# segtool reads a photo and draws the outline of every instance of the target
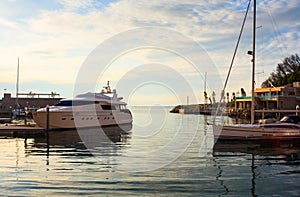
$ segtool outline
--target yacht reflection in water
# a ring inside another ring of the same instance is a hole
[[[70,157],[73,153],[75,157],[82,154],[87,155],[85,154],[91,155],[90,151],[97,150],[97,152],[112,150],[116,151],[122,147],[128,145],[129,143],[128,139],[131,139],[131,134],[132,124],[127,124],[120,126],[97,127],[89,128],[83,128],[76,130],[54,131],[50,131],[43,136],[35,137],[34,139],[34,143],[29,145],[30,147],[27,148],[27,154],[34,154],[37,152],[42,152],[46,151],[48,155],[60,153],[69,153]],[[25,142],[25,149],[27,145]],[[25,141],[27,140],[25,137]]]

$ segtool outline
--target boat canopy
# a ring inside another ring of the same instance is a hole
[[[89,93],[81,94],[77,95],[75,98],[71,99],[63,99],[57,104],[54,106],[75,106],[93,104],[99,104],[100,102],[104,102],[109,104],[122,105],[126,105],[126,103],[121,101],[115,96],[110,97],[110,96],[99,93],[95,93],[87,92]]]

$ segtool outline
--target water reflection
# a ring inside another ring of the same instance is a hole
[[[101,145],[101,142],[117,143],[120,142],[127,142],[130,137],[130,131],[133,125],[129,124],[121,127],[117,126],[102,127],[100,128],[97,127],[93,128],[83,128],[76,130],[54,131],[49,131],[49,145],[51,146],[70,147],[74,147],[80,149],[86,149],[86,142],[89,137],[89,139],[97,140]],[[47,140],[47,136],[46,138],[36,138],[36,142],[41,144],[46,142],[45,139]],[[99,137],[97,138],[95,139],[95,137]]]
[[[267,174],[265,170],[270,170],[270,168],[274,168],[276,173],[270,172],[273,177],[274,185],[270,184],[268,187],[273,189],[278,190],[274,186],[279,183],[276,181],[281,181],[281,174],[300,174],[298,169],[300,161],[300,145],[299,141],[291,140],[293,141],[234,141],[222,140],[224,141],[219,141],[214,145],[213,152],[214,160],[219,171],[217,174],[216,178],[224,188],[224,195],[231,193],[230,185],[226,179],[226,172],[229,171],[234,174],[232,167],[237,168],[248,168],[251,175],[250,190],[251,196],[258,196],[259,192],[267,189],[261,189],[266,185],[262,180],[266,178],[264,174]],[[222,163],[225,160],[230,162]]]
[[[295,156],[299,154],[300,148],[300,141],[296,140],[282,141],[269,140],[247,141],[222,140],[222,141],[218,140],[215,144],[213,149],[214,155],[215,156],[219,156],[231,154],[232,155],[245,153],[248,154],[262,156],[284,156],[280,158],[286,157],[286,158],[290,157],[294,158]]]
[[[110,148],[114,149],[117,147],[119,148],[124,145],[129,144],[129,140],[131,137],[130,131],[133,125],[129,124],[121,127],[117,126],[102,127],[101,129],[97,128],[86,128],[79,131],[75,130],[70,130],[50,131],[42,135],[32,135],[28,136],[23,134],[19,136],[1,135],[2,139],[3,138],[19,139],[16,141],[23,141],[24,145],[24,151],[26,156],[33,155],[39,155],[43,154],[48,157],[55,154],[55,155],[60,154],[72,156],[76,156],[81,155],[92,156],[88,149],[92,148],[106,150]],[[91,139],[97,142],[94,147],[87,146],[88,140]]]
[[[300,152],[296,144],[274,142],[270,143],[219,142],[208,151],[213,140],[212,128],[206,124],[208,118],[201,116],[201,121],[193,141],[180,157],[158,169],[152,171],[136,172],[119,170],[122,165],[131,165],[134,169],[150,166],[165,159],[169,159],[171,154],[181,147],[175,143],[168,155],[158,155],[152,160],[143,158],[151,151],[171,140],[176,133],[174,129],[181,118],[187,118],[184,132],[180,132],[182,136],[195,126],[194,116],[182,116],[171,114],[165,119],[168,124],[157,136],[142,138],[135,134],[135,127],[130,125],[127,130],[123,128],[113,127],[103,128],[103,134],[96,129],[81,130],[84,137],[95,144],[87,147],[85,141],[81,139],[76,131],[52,131],[42,136],[9,138],[5,136],[0,141],[0,159],[0,183],[2,189],[6,191],[2,195],[25,196],[35,196],[37,192],[42,193],[46,196],[73,196],[78,195],[101,196],[106,195],[119,196],[124,195],[133,196],[150,195],[155,196],[159,195],[172,196],[221,196],[225,195],[234,196],[299,196],[300,166]],[[136,158],[127,156],[130,151],[135,151],[146,155],[143,157]]]

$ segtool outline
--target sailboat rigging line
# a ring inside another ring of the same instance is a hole
[[[250,6],[251,0],[249,0],[249,1],[245,15],[242,25],[239,35],[235,49],[231,62],[227,76],[225,82],[223,89],[223,91],[225,91],[227,84],[231,71],[234,61],[237,51],[240,41],[244,27],[248,13]]]
[[[266,11],[267,9],[267,14],[269,15],[271,22],[273,30],[275,35],[275,39],[277,39],[279,44],[277,46],[279,49],[282,56],[284,56],[284,54],[289,55],[287,48],[287,46],[283,43],[285,43],[282,39],[282,38],[278,29],[278,26],[275,19],[274,18],[274,17],[271,12],[269,8],[265,6]]]
[[[214,121],[218,113],[221,101],[222,101],[223,97],[228,81],[232,68],[237,51],[240,41],[244,27],[244,26],[246,22],[247,17],[251,2],[251,0],[249,0],[245,15],[243,20],[242,27],[241,27],[237,42],[234,52],[231,62],[226,79],[224,85],[223,89],[222,90],[220,101],[219,103],[214,117],[213,119]]]

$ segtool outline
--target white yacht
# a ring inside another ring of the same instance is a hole
[[[88,127],[106,126],[115,125],[128,124],[132,123],[132,116],[130,110],[126,109],[126,103],[122,101],[122,97],[117,96],[116,90],[111,91],[108,81],[107,87],[99,93],[91,93],[91,92],[79,95],[74,98],[70,99],[62,99],[58,104],[49,107],[49,113],[47,113],[47,107],[39,109],[33,113],[33,118],[37,125],[46,129],[47,125],[47,118],[48,120],[48,129],[66,129]]]

